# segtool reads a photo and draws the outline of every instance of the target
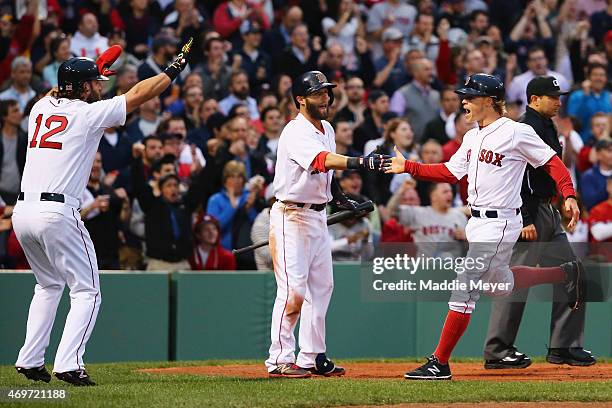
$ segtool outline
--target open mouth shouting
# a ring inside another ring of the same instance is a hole
[[[462,107],[466,114],[465,116],[467,121],[472,121],[472,105],[469,100],[465,100],[465,98],[462,102]]]

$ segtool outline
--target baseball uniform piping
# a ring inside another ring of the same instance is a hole
[[[76,351],[76,357],[77,365],[81,370],[81,366],[79,363],[78,352],[83,344],[85,337],[94,315],[98,294],[96,293],[94,300],[92,311],[84,332],[80,343]],[[78,231],[79,230],[84,246],[85,250],[89,263],[91,271],[92,284],[95,289],[95,283],[93,267],[92,265],[90,256],[85,242],[83,233],[79,226],[78,221],[74,214],[74,209],[72,209],[72,215],[75,220]]]
[[[499,246],[503,240],[508,223],[508,219],[507,221],[506,219],[504,228],[502,231],[502,235],[499,242],[498,242],[495,253],[493,255],[490,260],[489,264],[486,270],[480,275],[481,277],[489,271],[493,258],[495,257],[498,252]],[[466,313],[467,309],[469,306],[468,304],[471,300],[471,294],[472,291],[468,292],[469,296],[469,298],[464,309],[464,313]]]
[[[275,364],[278,365],[278,359],[282,354],[283,349],[281,336],[282,332],[282,321],[285,314],[286,308],[288,303],[289,291],[289,287],[288,276],[286,266],[286,253],[285,230],[285,209],[284,206],[282,211],[283,215],[282,229],[283,241],[283,252],[284,270],[286,277],[287,288],[286,292],[286,298],[285,302],[281,316],[279,326],[279,338],[280,350],[277,356]]]

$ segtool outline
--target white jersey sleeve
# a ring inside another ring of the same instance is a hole
[[[103,100],[96,102],[87,105],[87,111],[86,115],[88,123],[93,130],[102,128],[103,129],[121,126],[125,124],[127,113],[127,108],[125,95],[120,95],[107,100]],[[98,132],[90,132],[90,134],[94,134]]]
[[[296,133],[290,135],[291,139],[287,145],[287,151],[290,159],[294,161],[305,170],[308,170],[313,161],[318,154],[323,151],[330,151],[330,147],[325,144],[321,138],[312,137],[311,135]]]
[[[557,153],[550,147],[538,136],[533,128],[529,125],[521,123],[518,123],[515,129],[515,133],[513,139],[513,149],[517,151],[527,162],[535,168],[542,166],[546,163]]]
[[[468,172],[469,163],[471,152],[469,147],[470,135],[475,130],[469,130],[464,136],[463,141],[456,153],[444,164],[452,174],[459,180],[463,178]]]

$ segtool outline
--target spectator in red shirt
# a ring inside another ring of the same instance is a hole
[[[213,217],[209,215],[205,215],[194,227],[194,239],[195,243],[192,255],[189,260],[192,270],[236,270],[236,261],[232,252],[223,248],[220,244],[220,239],[221,235],[219,222]]]
[[[11,258],[14,263],[14,269],[21,270],[25,270],[30,269],[30,267],[24,252],[21,246],[18,241],[14,230],[11,230],[8,238],[7,247],[7,255]]]
[[[261,6],[247,0],[230,0],[222,3],[216,8],[213,17],[213,24],[215,31],[219,32],[224,38],[228,39],[237,45],[242,41],[239,30],[242,23],[247,20],[255,20],[259,22],[263,30],[268,30],[270,27],[270,23],[266,14],[262,11]]]
[[[590,241],[593,242],[612,242],[612,177],[608,177],[607,182],[607,186],[608,200],[601,202],[592,208],[589,215]]]
[[[612,254],[610,250],[610,242],[612,242],[612,177],[607,177],[607,187],[608,199],[594,206],[590,211],[588,220],[589,252],[590,257],[601,262],[612,262]]]
[[[14,58],[27,52],[33,41],[33,37],[38,20],[38,1],[28,1],[27,10],[25,15],[21,17],[17,24],[12,24],[10,17],[2,16],[0,20],[0,34],[4,39],[9,38],[8,45],[4,51],[4,55],[0,63],[0,84],[4,83],[10,76],[11,70],[11,64]]]
[[[577,167],[580,172],[584,172],[593,166],[597,161],[595,149],[592,148],[598,140],[604,139],[610,137],[610,120],[609,115],[602,112],[598,112],[591,117],[591,133],[593,137],[587,141],[583,148],[579,152],[577,160]]]
[[[388,213],[389,218],[385,220],[382,226],[381,242],[414,242],[410,228],[399,223],[397,210],[389,215]],[[387,204],[387,208],[397,209],[400,205],[420,206],[421,202],[418,194],[416,190],[416,182],[411,178],[407,178],[394,193]]]

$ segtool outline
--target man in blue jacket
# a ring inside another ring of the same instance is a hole
[[[607,179],[612,176],[612,139],[601,139],[595,144],[595,148],[597,157],[597,164],[585,172],[581,177],[580,192],[585,207],[589,210],[600,202],[607,200],[608,196],[606,188]]]

